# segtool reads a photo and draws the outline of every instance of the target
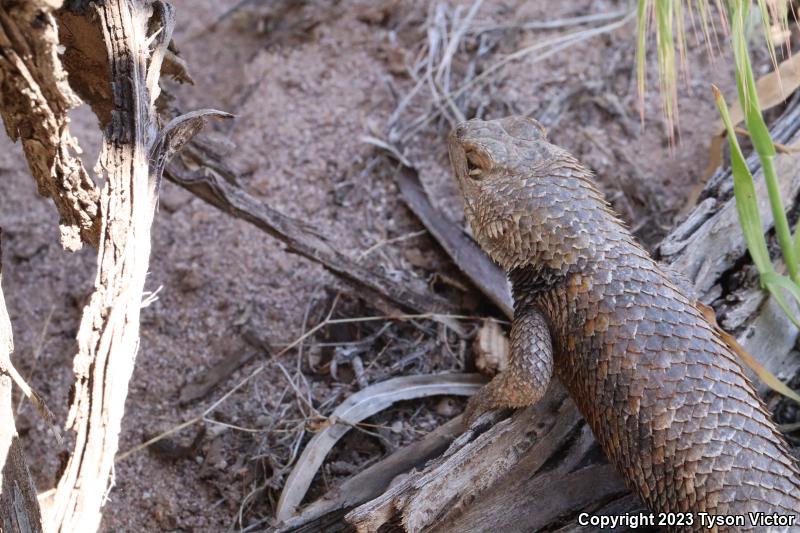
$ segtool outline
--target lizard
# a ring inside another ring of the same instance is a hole
[[[567,151],[549,142],[546,130],[536,120],[521,116],[487,121],[475,119],[457,125],[448,138],[450,161],[464,201],[465,216],[479,245],[506,271],[515,301],[510,336],[510,364],[469,401],[463,417],[467,426],[483,412],[501,408],[518,408],[537,403],[554,375],[562,382],[592,430],[606,456],[652,513],[683,513],[673,531],[705,531],[712,517],[760,512],[793,515],[796,527],[800,513],[800,472],[737,358],[686,293],[687,284],[657,262],[638,244],[595,185],[593,174]],[[718,531],[768,530],[746,520],[744,526],[718,525]]]

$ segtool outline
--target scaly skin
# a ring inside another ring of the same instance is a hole
[[[531,405],[542,397],[553,373],[565,384],[610,461],[652,512],[692,513],[693,524],[675,528],[682,531],[702,531],[699,512],[722,516],[758,511],[800,515],[800,475],[769,415],[734,355],[680,288],[682,284],[650,258],[620,222],[593,183],[591,174],[573,156],[547,141],[545,129],[531,119],[512,117],[493,121],[473,120],[459,125],[450,136],[450,158],[464,198],[466,216],[480,245],[509,273],[515,300],[515,316],[511,333],[510,367],[471,400],[466,413],[467,421],[490,409]],[[718,527],[719,531],[771,530],[752,526],[747,519],[745,527]]]

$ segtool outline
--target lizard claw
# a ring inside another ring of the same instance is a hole
[[[507,370],[494,377],[492,381],[479,390],[469,401],[462,415],[462,422],[465,429],[471,428],[475,421],[487,412],[500,409],[513,408],[520,408],[535,404],[543,395],[547,387],[546,381],[542,386],[536,387],[528,380],[520,381],[519,376],[512,371]]]
[[[470,429],[474,423],[480,416],[493,409],[491,402],[487,397],[486,390],[486,386],[478,391],[475,395],[471,397],[462,415],[462,419],[463,429],[466,430]]]
[[[501,373],[477,392],[474,396],[471,397],[462,415],[464,429],[469,429],[477,419],[487,412],[498,409],[506,408],[512,405],[505,396],[508,390],[507,383],[506,374]]]

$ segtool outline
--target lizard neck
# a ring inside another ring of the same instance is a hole
[[[467,215],[477,240],[492,257],[508,271],[528,266],[547,269],[565,274],[584,271],[601,257],[604,250],[627,239],[624,227],[595,185],[591,173],[567,153],[537,166],[519,168],[505,179],[489,179],[470,185],[471,189],[466,193]]]

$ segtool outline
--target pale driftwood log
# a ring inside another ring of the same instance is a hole
[[[538,406],[518,412],[489,429],[474,428],[454,440],[446,453],[392,488],[379,473],[382,465],[395,461],[394,455],[360,475],[359,486],[372,488],[347,495],[333,492],[278,528],[285,531],[300,530],[312,531],[324,525],[326,531],[350,530],[371,531],[390,525],[412,531],[578,531],[577,516],[582,511],[618,514],[642,509],[640,501],[625,488],[619,475],[611,468],[570,400],[558,401],[560,386],[554,385]],[[787,379],[797,370],[796,352],[792,351],[799,333],[751,281],[735,288],[730,276],[749,262],[736,217],[729,170],[719,170],[709,183],[697,207],[665,238],[659,248],[662,261],[685,273],[693,283],[701,301],[717,306],[723,322],[731,324],[740,343],[772,370]],[[800,206],[800,153],[780,154],[776,159],[787,211],[796,211]],[[792,144],[800,141],[800,97],[794,98],[772,129],[777,142]],[[765,233],[772,229],[772,218],[768,209],[762,210]],[[761,172],[755,173],[758,193],[766,197]],[[339,519],[345,508],[360,502],[366,502],[346,515],[346,523]],[[750,158],[749,163],[756,170],[758,159]],[[396,454],[403,457],[409,450],[402,450]],[[405,464],[414,462],[406,455]]]
[[[10,320],[8,315],[2,290],[2,261],[0,258],[0,531],[8,533],[37,533],[42,531],[41,517],[36,489],[27,466],[22,445],[16,433],[12,400],[13,380],[8,372],[11,368],[10,357],[13,350],[13,339]]]

